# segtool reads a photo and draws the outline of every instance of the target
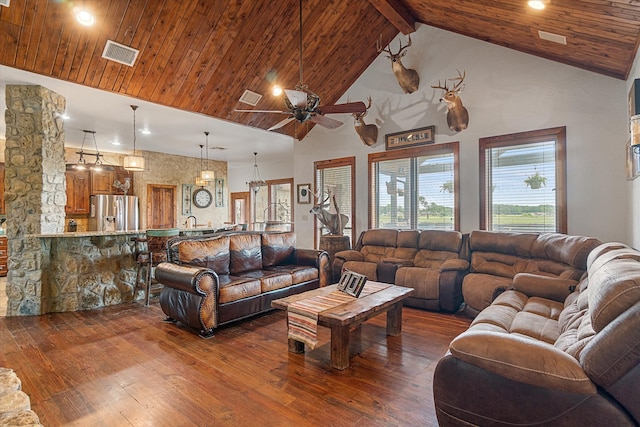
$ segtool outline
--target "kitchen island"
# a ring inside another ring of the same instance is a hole
[[[22,244],[33,255],[12,264],[11,255],[11,240],[9,240],[9,279],[7,283],[7,316],[26,315],[38,315],[53,312],[61,312],[94,309],[136,300],[143,297],[142,289],[134,294],[137,266],[135,255],[136,248],[134,238],[145,236],[146,230],[134,230],[130,231],[81,231],[50,234],[28,234]],[[179,229],[181,235],[196,235],[216,232],[219,228],[203,227]]]

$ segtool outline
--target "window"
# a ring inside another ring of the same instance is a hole
[[[480,139],[480,225],[482,229],[497,231],[532,232],[567,232],[566,191],[566,158],[565,127],[555,128]]]
[[[458,142],[369,154],[370,188],[370,228],[421,229],[459,230],[459,211]]]
[[[350,157],[323,161],[314,162],[315,176],[315,183],[314,187],[316,192],[322,192],[319,196],[323,199],[327,197],[331,194],[335,195],[335,198],[341,213],[346,215],[350,218],[344,228],[344,236],[350,236],[352,247],[354,240],[354,231],[353,224],[355,223],[354,198],[353,190],[354,186],[354,179],[355,157]],[[329,232],[316,218],[315,222],[316,226],[315,241],[317,246],[321,235]],[[325,203],[326,208],[332,213],[336,213],[332,202],[330,200]],[[314,204],[321,202],[323,200],[317,200]]]
[[[252,192],[252,205],[254,209],[253,216],[255,230],[291,230],[293,214],[292,210],[293,190],[293,178],[273,180],[266,180],[266,186],[261,187],[257,193]]]

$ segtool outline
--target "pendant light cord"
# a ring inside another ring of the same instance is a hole
[[[132,108],[133,112],[133,154],[135,157],[136,153],[136,111],[138,107],[137,105],[131,105],[130,107]]]

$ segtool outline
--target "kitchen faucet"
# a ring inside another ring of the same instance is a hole
[[[185,226],[187,226],[187,228],[193,228],[197,227],[197,218],[193,215],[189,215],[186,220],[185,222]],[[191,227],[190,225],[190,220],[193,219],[193,223]]]

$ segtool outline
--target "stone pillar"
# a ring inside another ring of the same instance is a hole
[[[41,86],[25,85],[6,85],[6,97],[5,200],[7,217],[8,257],[8,273],[7,290],[8,300],[7,315],[36,315],[48,312],[49,289],[43,282],[43,271],[49,263],[48,248],[42,246],[40,239],[27,237],[32,234],[60,233],[64,231],[66,195],[65,188],[64,131],[61,115],[65,112],[65,98]]]

